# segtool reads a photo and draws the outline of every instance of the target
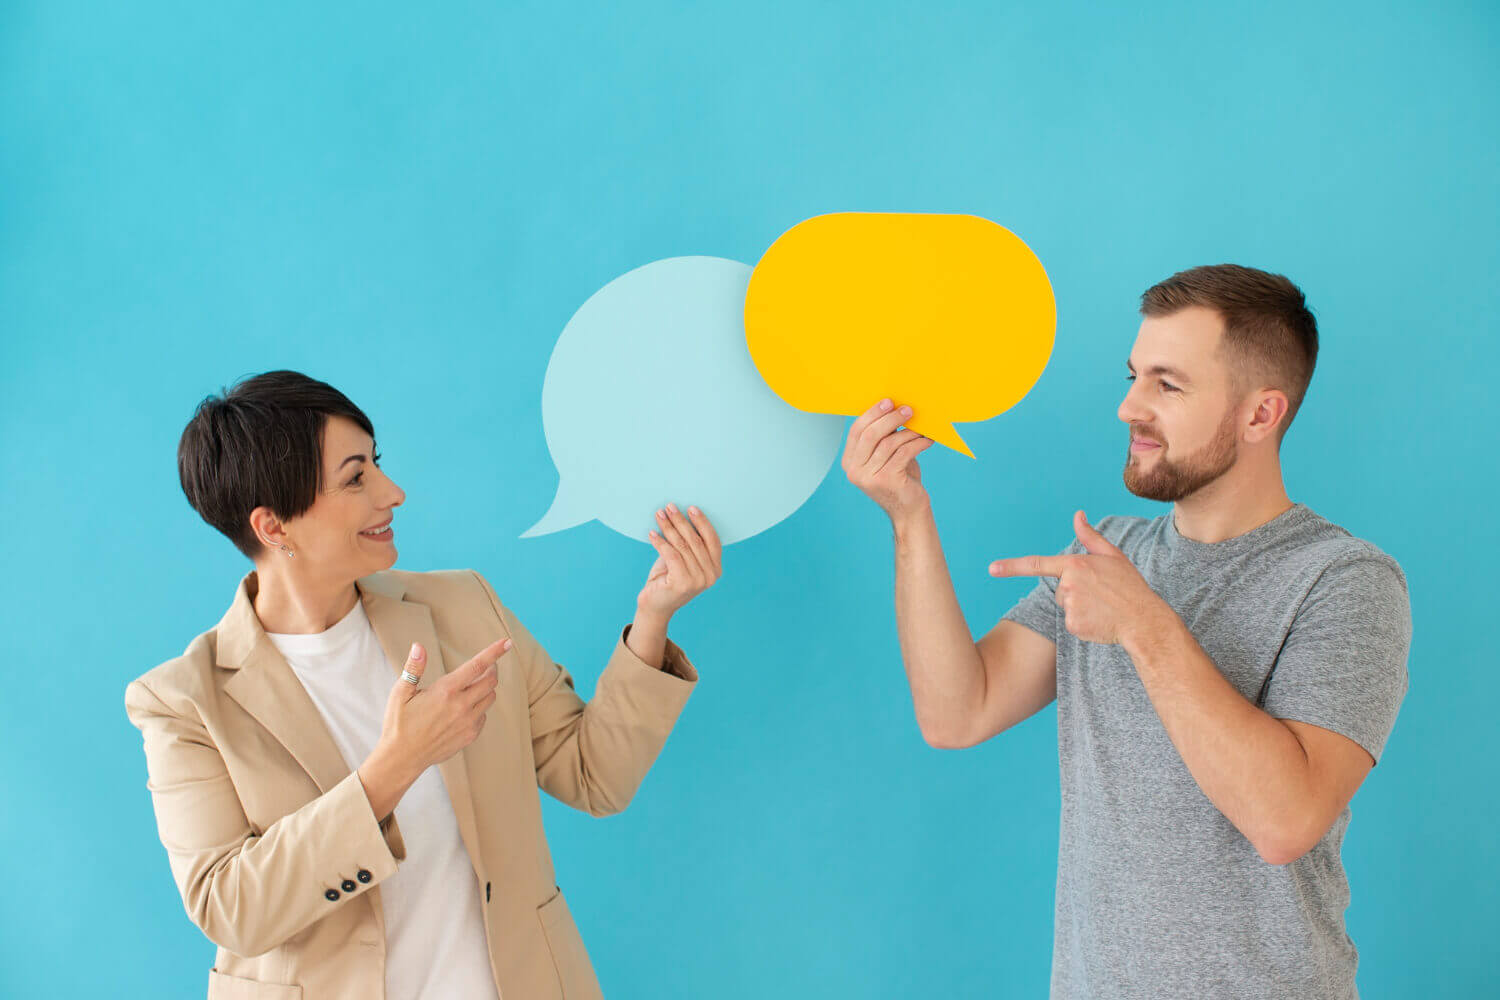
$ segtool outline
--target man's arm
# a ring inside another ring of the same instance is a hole
[[[1332,825],[1373,766],[1373,757],[1355,741],[1318,725],[1276,718],[1252,704],[1222,675],[1179,617],[1169,612],[1124,634],[1122,645],[1134,663],[1146,691],[1169,736],[1203,793],[1249,840],[1263,859],[1278,866],[1295,860],[1310,850]]]
[[[919,727],[925,740],[934,747],[959,748],[975,745],[1035,714],[1056,697],[1056,643],[1016,622],[1001,621],[977,643],[973,641],[955,594],[930,506],[925,505],[893,521],[895,540],[895,595],[898,636]]]
[[[1218,670],[1172,607],[1154,592],[1126,555],[1090,524],[1081,509],[1073,517],[1081,553],[996,560],[992,575],[1056,578],[1053,590],[1068,633],[1086,642],[1119,644],[1127,652],[1165,729],[1200,788],[1269,863],[1285,864],[1304,854],[1326,833],[1373,765],[1388,734],[1407,684],[1406,659],[1412,630],[1404,576],[1390,557],[1362,552],[1325,569],[1302,602],[1276,660],[1262,710],[1243,697]]]
[[[1013,622],[1004,621],[976,645],[957,602],[916,457],[934,442],[901,424],[914,416],[913,408],[884,399],[856,418],[850,428],[841,464],[850,481],[880,506],[891,519],[895,544],[895,596],[898,636],[919,727],[926,742],[936,747],[953,748],[973,745],[1039,710],[1055,697],[1055,645],[1043,636]]]

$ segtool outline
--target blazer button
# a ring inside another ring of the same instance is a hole
[[[333,888],[328,888],[324,894],[326,899],[330,901],[336,901],[340,898],[340,894],[338,890]]]
[[[352,893],[358,888],[354,880],[346,879],[341,882],[341,887],[345,893]]]
[[[368,883],[372,880],[372,875],[368,870],[360,869],[356,876],[359,882],[364,883]]]

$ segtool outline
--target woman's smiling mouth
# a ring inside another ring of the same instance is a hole
[[[359,535],[379,541],[389,541],[393,539],[393,529],[391,520],[387,520],[383,525],[373,529],[369,529],[359,532]]]

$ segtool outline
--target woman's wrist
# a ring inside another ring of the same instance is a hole
[[[359,777],[377,821],[382,822],[390,815],[414,779],[405,777],[404,770],[386,747],[378,746],[358,768]]]
[[[636,613],[625,638],[626,646],[642,661],[658,669],[662,669],[664,665],[667,628],[670,616],[642,606],[638,603]]]

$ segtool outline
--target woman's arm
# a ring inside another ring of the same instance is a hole
[[[197,717],[175,711],[139,679],[127,685],[125,703],[131,722],[142,732],[159,834],[188,915],[210,940],[234,953],[248,957],[264,953],[393,874],[405,856],[405,845],[393,816],[379,823],[356,770],[323,794],[256,833],[245,814],[219,750]]]
[[[575,808],[600,816],[619,812],[628,804],[660,751],[697,680],[697,672],[680,648],[664,637],[663,665],[659,670],[636,654],[629,643],[633,626],[626,626],[597,684],[594,697],[586,703],[576,692],[569,672],[554,661],[478,573],[474,574],[513,643],[512,652],[527,683],[532,748],[539,786],[550,795]]]

